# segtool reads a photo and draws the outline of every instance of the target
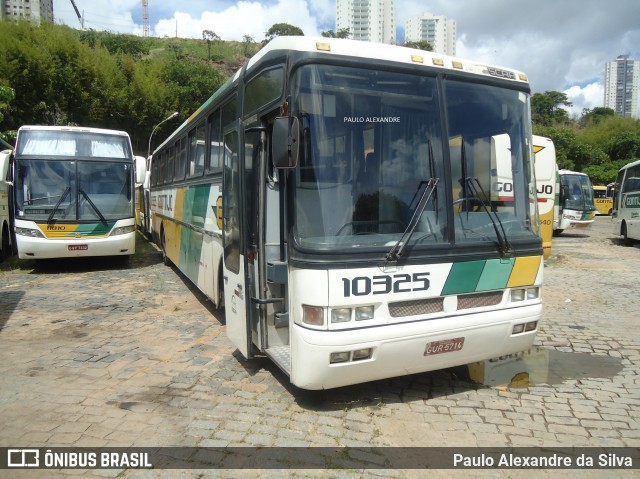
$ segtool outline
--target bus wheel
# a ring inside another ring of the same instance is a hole
[[[218,287],[219,301],[217,307],[218,310],[223,310],[225,306],[224,297],[224,280],[222,270],[222,258],[220,261],[221,265],[219,274],[218,283]]]
[[[171,262],[167,255],[166,250],[166,242],[164,228],[162,228],[161,233],[161,247],[163,263],[167,266],[171,266]]]
[[[8,228],[3,225],[2,232],[0,248],[0,262],[10,257],[11,253],[10,234]]]
[[[627,246],[632,246],[634,242],[630,239],[628,238],[627,227],[626,222],[623,222],[621,228],[621,233],[620,233],[623,237],[623,244]]]

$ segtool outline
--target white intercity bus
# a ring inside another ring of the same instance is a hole
[[[287,373],[293,385],[306,389],[323,389],[456,366],[525,350],[532,345],[541,315],[542,253],[536,191],[530,116],[530,87],[526,76],[518,71],[396,46],[327,38],[279,37],[269,42],[152,153],[151,170],[152,233],[168,264],[173,263],[217,305],[225,307],[226,334],[246,359],[265,354]]]
[[[535,161],[535,169],[537,188],[537,197],[543,245],[544,257],[546,260],[550,257],[552,245],[554,216],[554,207],[559,186],[558,170],[556,160],[555,147],[551,139],[533,134],[533,145]]]
[[[9,202],[9,185],[5,182],[5,178],[1,176],[0,181],[0,261],[11,256],[12,250],[11,228]],[[0,152],[0,164],[4,161],[6,162],[11,154],[11,150],[5,150]]]
[[[636,161],[628,164],[619,170],[614,187],[614,196],[612,216],[613,232],[616,235],[621,235],[627,244],[631,244],[636,240],[640,240],[640,161]]]
[[[9,201],[12,211],[16,243],[19,259],[41,259],[86,256],[129,256],[135,253],[134,187],[144,179],[145,161],[143,157],[134,157],[129,136],[126,132],[93,128],[77,127],[23,126],[18,131],[15,150],[11,155],[4,155],[0,164],[0,173],[8,174],[11,194]]]
[[[559,188],[557,197],[557,201],[554,208],[554,235],[560,235],[565,229],[572,228],[584,228],[589,226],[594,220],[596,212],[592,184],[588,175],[584,173],[562,169],[558,170],[559,180]]]

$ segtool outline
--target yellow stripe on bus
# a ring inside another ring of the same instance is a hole
[[[526,257],[519,257],[515,259],[515,263],[510,277],[508,282],[507,287],[511,288],[516,287],[533,285],[537,276],[540,266],[542,258],[541,256],[530,256]]]

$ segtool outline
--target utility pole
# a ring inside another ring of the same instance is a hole
[[[77,6],[74,0],[71,0],[71,2],[77,16],[81,26],[81,29],[84,29],[84,22],[83,15],[81,15]]]
[[[148,4],[148,0],[142,0],[142,6],[143,28],[143,37],[148,37],[149,35],[149,19]]]

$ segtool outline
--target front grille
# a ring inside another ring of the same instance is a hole
[[[467,309],[497,305],[501,303],[503,296],[503,291],[493,291],[495,292],[477,293],[467,294],[458,296],[458,310]]]
[[[444,297],[389,303],[389,310],[390,316],[395,318],[400,317],[439,313],[444,311],[443,303]],[[457,296],[457,310],[477,308],[497,305],[501,303],[503,296],[503,291],[491,291],[493,292],[472,293]]]
[[[400,317],[417,315],[438,313],[443,311],[443,298],[433,298],[429,299],[396,302],[389,304],[389,310],[391,317]]]

